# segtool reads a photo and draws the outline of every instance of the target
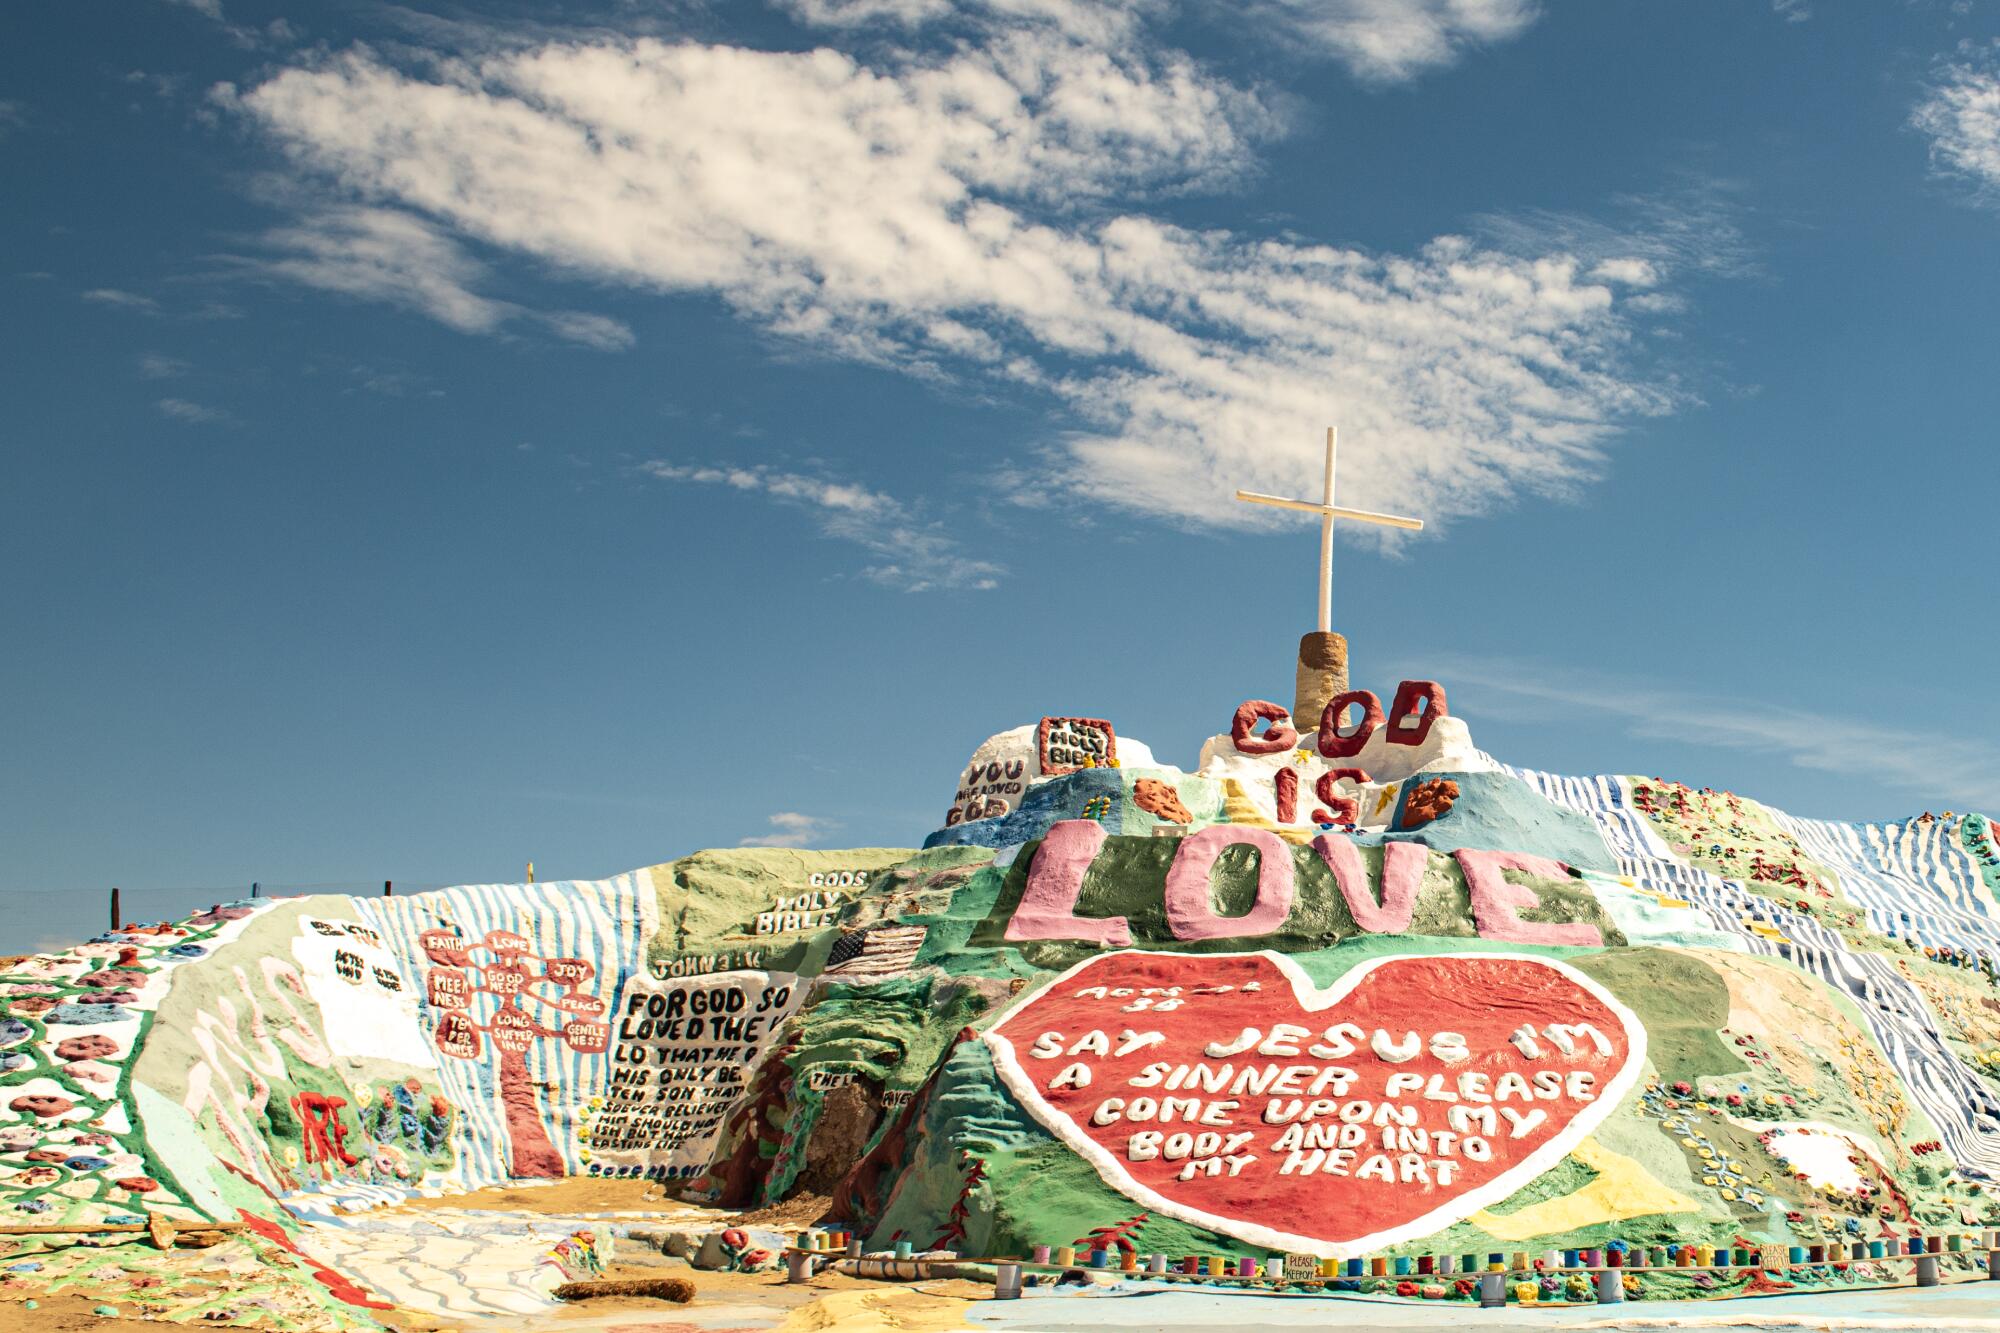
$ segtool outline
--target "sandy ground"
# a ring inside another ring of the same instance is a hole
[[[102,1304],[119,1309],[121,1302],[92,1299],[72,1294],[64,1293],[37,1299],[37,1309],[29,1310],[23,1306],[11,1304],[0,1306],[0,1326],[23,1333],[75,1333],[84,1329],[92,1332],[145,1330],[149,1333],[161,1333],[163,1326],[156,1322],[130,1317],[105,1317],[94,1314],[93,1309]]]
[[[356,1215],[374,1216],[434,1210],[470,1210],[548,1214],[552,1216],[575,1216],[603,1212],[656,1212],[666,1209],[679,1210],[691,1206],[668,1194],[662,1183],[637,1179],[610,1180],[587,1177],[572,1177],[543,1184],[508,1184],[435,1198],[418,1197]]]

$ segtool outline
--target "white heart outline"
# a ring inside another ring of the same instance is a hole
[[[1001,1080],[1041,1124],[1089,1162],[1108,1186],[1155,1211],[1271,1249],[1338,1259],[1364,1256],[1381,1247],[1437,1232],[1510,1195],[1532,1178],[1554,1167],[1618,1107],[1639,1079],[1647,1060],[1647,1033],[1637,1016],[1598,982],[1560,959],[1507,952],[1425,953],[1390,955],[1362,961],[1321,990],[1291,957],[1269,950],[1200,954],[1161,950],[1114,950],[1091,955],[1016,1002],[980,1037],[990,1048]],[[1207,1212],[1159,1194],[1130,1175],[1119,1158],[1092,1138],[1072,1117],[1052,1107],[1021,1063],[1012,1041],[999,1030],[1052,989],[1107,958],[1126,955],[1155,956],[1199,962],[1210,959],[1263,957],[1275,963],[1292,984],[1294,1000],[1307,1014],[1334,1007],[1376,969],[1391,962],[1448,958],[1513,960],[1550,967],[1604,1004],[1622,1024],[1629,1045],[1626,1063],[1564,1127],[1524,1159],[1485,1184],[1454,1196],[1425,1214],[1389,1229],[1338,1242],[1298,1235]]]

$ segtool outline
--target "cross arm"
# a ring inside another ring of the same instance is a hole
[[[1271,505],[1341,519],[1351,520],[1419,532],[1425,526],[1422,520],[1326,505],[1238,490],[1234,497],[1241,501]]]

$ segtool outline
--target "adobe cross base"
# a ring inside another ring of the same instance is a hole
[[[1342,519],[1419,532],[1424,526],[1421,520],[1340,507],[1335,505],[1337,430],[1329,426],[1327,433],[1322,501],[1317,503],[1238,490],[1235,494],[1237,500],[1319,514],[1321,531],[1317,630],[1302,637],[1297,668],[1293,724],[1301,730],[1317,726],[1327,701],[1348,689],[1347,648],[1344,637],[1333,632],[1331,613],[1331,578],[1334,521]]]

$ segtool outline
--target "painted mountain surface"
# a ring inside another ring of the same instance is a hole
[[[259,1245],[309,1255],[313,1220],[389,1198],[552,1176],[651,1177],[694,1199],[750,1209],[810,1192],[878,1247],[900,1240],[975,1256],[1026,1255],[1037,1245],[1203,1256],[1411,1257],[1417,1295],[1464,1297],[1435,1256],[1657,1246],[1810,1247],[2000,1222],[1992,1184],[2000,1165],[2000,849],[1986,817],[1948,812],[1875,825],[1802,820],[1738,795],[1634,776],[1564,777],[1508,767],[1478,750],[1435,686],[1414,682],[1391,703],[1357,697],[1358,722],[1300,735],[1280,708],[1252,701],[1184,773],[1100,719],[1049,717],[980,746],[922,849],[709,851],[601,881],[469,886],[387,900],[331,896],[218,904],[178,922],[131,924],[62,953],[0,961],[0,1210],[11,1224],[247,1220]],[[367,1292],[325,1271],[272,1297],[316,1327],[372,1326]],[[1772,1281],[1751,1267],[1654,1278],[1649,1296],[1723,1294]],[[1792,1270],[1797,1284],[1869,1281],[1864,1265]]]

